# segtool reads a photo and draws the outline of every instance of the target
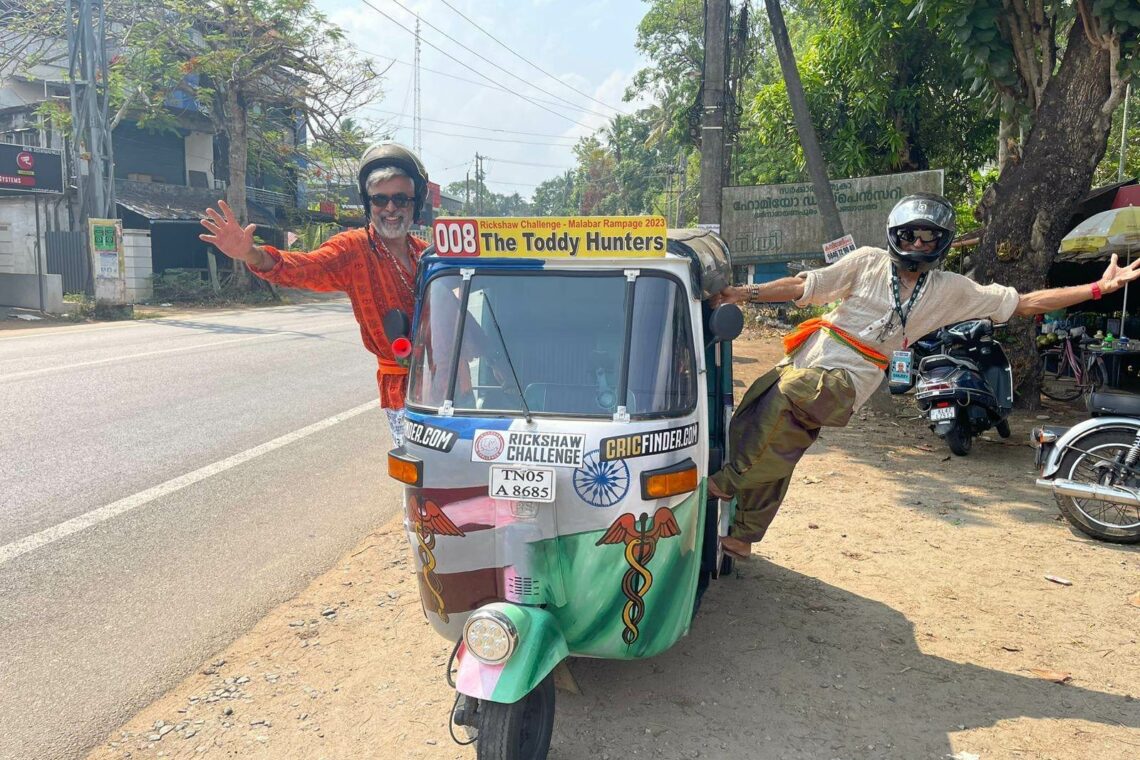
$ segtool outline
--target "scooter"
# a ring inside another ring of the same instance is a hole
[[[1073,526],[1093,538],[1114,543],[1140,543],[1140,395],[1116,391],[1101,391],[1090,394],[1087,406],[1094,417],[1071,428],[1048,426],[1034,428],[1030,440],[1037,447],[1036,464],[1041,471],[1035,485],[1052,490],[1060,510]]]
[[[1013,383],[1010,363],[1001,345],[993,339],[993,323],[987,319],[976,319],[958,323],[936,331],[933,341],[921,347],[930,354],[919,360],[915,396],[919,409],[928,415],[932,431],[945,441],[954,455],[965,456],[970,452],[973,438],[991,427],[1003,438],[1008,438],[1011,433],[1007,418],[1013,406]]]

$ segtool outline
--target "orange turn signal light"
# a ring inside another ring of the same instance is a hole
[[[690,459],[686,459],[682,462],[666,468],[642,473],[642,498],[647,500],[658,499],[690,492],[696,490],[698,481],[697,465]]]
[[[422,461],[404,454],[400,448],[388,453],[388,470],[389,476],[396,480],[411,486],[422,486]]]

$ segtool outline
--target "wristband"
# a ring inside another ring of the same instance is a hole
[[[1092,283],[1091,288],[1092,300],[1100,300],[1103,294],[1100,287],[1098,283]]]

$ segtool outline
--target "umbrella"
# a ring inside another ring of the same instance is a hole
[[[1140,207],[1128,206],[1099,213],[1081,222],[1062,239],[1060,246],[1061,258],[1076,261],[1083,261],[1108,258],[1113,254],[1124,254],[1129,264],[1133,250],[1140,250]],[[1125,288],[1121,324],[1122,338],[1127,315],[1128,287],[1126,283]]]

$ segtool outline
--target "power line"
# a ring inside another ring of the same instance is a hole
[[[436,130],[421,128],[422,132],[457,138],[469,139],[479,141],[488,141],[513,144],[542,146],[564,148],[573,148],[573,145],[556,143],[520,140],[516,138],[499,138],[480,135],[467,135],[457,134]],[[397,125],[397,129],[407,129],[407,127]]]
[[[528,136],[547,137],[557,139],[572,140],[576,142],[579,138],[549,133],[537,133],[497,128],[486,127],[470,124],[447,121],[422,117],[422,121],[494,132],[498,133],[513,134]],[[373,106],[365,106],[360,109],[403,117],[409,115],[400,112],[388,110]]]
[[[497,83],[489,85],[485,83],[427,67],[421,66],[422,71],[431,73],[446,77],[469,84],[489,89],[497,90],[512,95],[518,94]],[[395,57],[368,50],[354,45],[349,46],[357,51],[378,58],[388,59],[403,66],[413,66],[413,64]],[[560,104],[556,101],[530,96],[531,100],[537,103],[543,103],[558,106]]]
[[[588,99],[612,110],[622,115],[629,115],[619,109],[595,98],[577,89],[548,72],[520,54],[511,47],[505,44],[477,23],[453,6],[446,0],[441,0],[443,4],[502,47],[549,78],[557,82]]]
[[[499,163],[512,164],[517,165],[557,169],[561,171],[570,171],[575,167],[566,167],[554,165],[515,161],[490,157],[485,157],[487,160]]]
[[[483,61],[522,83],[547,95],[575,109],[604,118],[610,118],[607,114],[594,111],[565,99],[519,76],[508,70],[474,50],[425,19],[422,22],[446,38]],[[399,0],[390,0],[395,4],[418,19],[422,19]]]
[[[591,130],[590,126],[544,106],[525,95],[500,86],[500,88],[550,113],[580,126]],[[428,45],[465,68],[490,82],[495,83],[491,78],[461,61],[430,41],[422,40]],[[383,16],[393,23],[412,34],[414,32],[394,18],[377,7],[367,0],[361,0],[365,5]]]

